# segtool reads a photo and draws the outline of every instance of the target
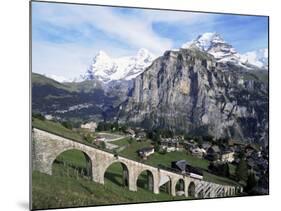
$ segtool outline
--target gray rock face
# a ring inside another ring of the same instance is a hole
[[[263,143],[267,144],[268,124],[268,93],[267,76],[262,75],[258,70],[252,73],[230,63],[219,63],[209,54],[201,51],[195,48],[190,48],[177,51],[168,51],[161,57],[155,60],[149,68],[135,79],[132,92],[127,101],[120,106],[119,115],[119,121],[143,126],[147,128],[165,128],[186,133],[200,135],[211,135],[217,138],[224,137],[229,137],[246,141]]]

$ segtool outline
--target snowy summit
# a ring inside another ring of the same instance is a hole
[[[182,48],[189,48],[196,47],[203,51],[208,53],[214,56],[218,61],[223,62],[231,62],[245,67],[249,69],[256,67],[266,69],[268,69],[268,55],[267,49],[263,49],[256,51],[250,52],[243,54],[239,54],[233,47],[233,46],[228,43],[217,33],[208,32],[198,36],[195,40],[190,41],[182,45]]]
[[[147,67],[152,63],[155,58],[155,56],[146,49],[141,48],[136,55],[117,58],[111,58],[108,54],[103,51],[99,51],[97,55],[95,56],[91,65],[87,71],[82,77],[85,80],[90,80],[97,79],[105,83],[116,80],[130,80],[136,77],[144,71],[146,67]]]

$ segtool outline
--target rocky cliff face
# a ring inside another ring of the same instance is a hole
[[[267,76],[267,72],[256,70],[252,72],[247,71],[240,66],[237,66],[232,63],[220,63],[211,55],[195,47],[191,47],[177,51],[168,51],[162,56],[155,60],[149,68],[135,79],[132,91],[127,101],[120,106],[119,119],[122,122],[127,122],[143,126],[147,128],[166,128],[191,134],[204,135],[208,134],[217,137],[229,137],[245,141],[252,142],[267,143],[268,125],[268,95]]]

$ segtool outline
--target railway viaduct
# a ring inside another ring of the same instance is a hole
[[[91,179],[95,182],[102,184],[104,184],[104,176],[107,169],[110,165],[117,162],[121,163],[123,170],[123,179],[126,183],[130,191],[137,191],[137,183],[138,177],[142,172],[146,171],[148,176],[149,183],[149,188],[153,193],[158,194],[160,186],[164,185],[168,185],[170,194],[176,197],[176,184],[180,181],[185,197],[204,198],[234,196],[241,192],[243,188],[236,186],[222,185],[201,180],[191,176],[169,171],[170,170],[155,167],[139,162],[90,146],[83,143],[68,139],[33,127],[32,138],[32,169],[40,172],[52,175],[52,165],[56,158],[62,153],[69,150],[75,149],[83,152],[89,164]]]

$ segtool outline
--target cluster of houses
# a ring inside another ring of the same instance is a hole
[[[181,151],[185,150],[194,156],[198,157],[199,158],[204,158],[213,161],[233,162],[235,158],[234,155],[235,154],[234,150],[228,147],[223,147],[216,145],[212,145],[211,143],[207,142],[206,142],[201,145],[200,145],[191,139],[192,140],[184,140],[180,137],[175,137],[177,138],[166,138],[161,140],[161,142],[160,146],[161,150],[165,150],[167,152],[177,151]]]
[[[160,147],[161,150],[168,152],[178,151],[182,151],[183,149],[181,141],[182,141],[181,137],[177,137],[175,138],[161,138]]]
[[[130,128],[127,128],[124,132],[133,138],[134,138],[138,141],[141,141],[146,139],[147,135],[143,128],[138,128],[138,127],[134,129]]]

